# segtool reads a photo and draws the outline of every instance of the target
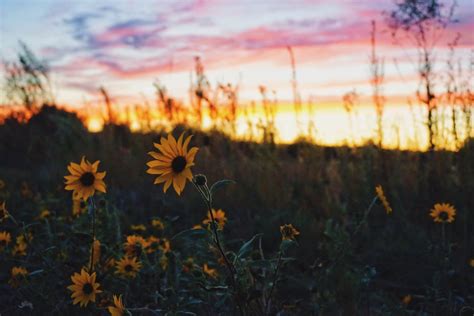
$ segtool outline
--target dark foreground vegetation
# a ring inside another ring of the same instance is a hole
[[[165,194],[146,171],[147,154],[160,139],[160,133],[132,133],[126,127],[109,125],[100,133],[90,134],[73,114],[45,106],[25,124],[9,118],[0,128],[0,204],[4,201],[10,216],[2,219],[0,231],[11,234],[11,240],[1,236],[0,261],[0,314],[5,315],[58,314],[107,314],[107,307],[113,305],[112,295],[120,295],[129,312],[140,315],[225,315],[234,314],[257,315],[350,315],[361,314],[472,315],[474,300],[473,275],[474,142],[468,142],[457,152],[440,151],[420,152],[382,150],[372,144],[358,148],[322,147],[302,142],[289,145],[260,144],[234,141],[217,132],[204,133],[178,126],[172,131],[176,138],[183,131],[194,135],[190,145],[199,147],[192,173],[205,173],[210,183],[224,178],[236,180],[215,193],[214,208],[223,210],[227,219],[219,231],[223,247],[236,268],[234,284],[212,240],[211,227],[202,224],[208,209],[190,182],[180,197],[171,189]],[[95,236],[100,242],[93,269],[103,292],[85,308],[73,305],[69,289],[72,275],[90,264],[90,212],[73,217],[71,193],[64,190],[64,178],[70,161],[79,162],[83,155],[92,161],[101,160],[99,170],[106,172],[107,193],[94,196],[97,212]],[[124,244],[131,235],[142,236],[146,241],[158,241],[155,249],[150,242],[136,255],[141,264],[136,275],[125,278],[115,272],[114,262],[121,258]],[[455,220],[449,223],[435,223],[429,213],[436,203],[449,203],[456,209]],[[291,224],[301,233],[282,242],[280,226]],[[388,213],[374,191],[381,184],[393,212]],[[12,267],[24,267],[28,273],[12,275]]]

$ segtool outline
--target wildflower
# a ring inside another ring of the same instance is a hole
[[[33,238],[31,234],[32,233],[26,233],[16,237],[16,244],[12,250],[12,254],[15,256],[26,256],[26,252],[28,244],[28,242],[31,242]]]
[[[193,226],[192,229],[196,229],[194,230],[199,229],[203,229],[203,228],[201,224],[197,224]]]
[[[154,227],[159,230],[164,230],[164,225],[162,221],[158,219],[153,219],[151,223],[153,227]]]
[[[0,234],[0,251],[4,251],[3,250],[11,241],[11,237],[10,233],[5,231],[1,231]]]
[[[127,235],[127,240],[124,244],[124,249],[127,255],[130,256],[139,256],[142,252],[142,251],[148,247],[148,244],[145,239],[141,236],[137,235],[129,235],[128,237]]]
[[[162,238],[160,241],[160,248],[163,253],[167,253],[170,252],[171,248],[169,240],[165,239],[167,238]]]
[[[282,236],[282,240],[295,240],[295,236],[299,235],[300,233],[299,231],[294,228],[292,224],[286,224],[282,226],[280,226],[280,231]]]
[[[9,214],[6,208],[6,203],[5,201],[1,204],[0,205],[0,222],[1,222],[9,216]]]
[[[387,199],[384,193],[383,189],[381,185],[377,185],[375,189],[377,196],[382,203],[385,209],[387,214],[389,214],[393,211],[389,204]]]
[[[94,266],[98,264],[100,260],[101,250],[101,244],[99,240],[95,239],[94,240],[92,244],[91,251],[92,266]]]
[[[433,221],[439,223],[449,223],[453,222],[455,218],[456,212],[455,208],[451,205],[447,203],[437,203],[431,211],[429,216],[433,217]]]
[[[160,244],[160,239],[154,236],[149,236],[146,240],[148,247],[147,245],[146,252],[148,253],[152,253],[159,250],[161,245]]]
[[[73,216],[78,216],[87,212],[87,203],[82,199],[73,199],[73,203],[72,212]]]
[[[412,296],[411,295],[407,295],[403,297],[402,302],[405,305],[409,305],[412,300]]]
[[[39,217],[40,219],[44,219],[50,217],[51,214],[49,210],[45,209],[40,213]]]
[[[89,302],[95,302],[96,298],[96,294],[103,292],[99,290],[100,284],[96,282],[96,273],[89,274],[85,269],[82,269],[80,274],[75,272],[71,279],[73,284],[67,287],[71,292],[72,290],[71,298],[73,298],[73,304],[75,305],[79,303],[81,307],[87,306]]]
[[[1,179],[0,180],[0,190],[3,190],[4,189],[6,185],[4,181]]]
[[[146,231],[146,227],[144,225],[140,224],[141,225],[131,225],[131,230],[136,231]]]
[[[184,189],[186,184],[186,180],[192,181],[192,175],[191,168],[194,164],[194,159],[198,149],[197,147],[193,147],[188,151],[188,146],[192,136],[188,136],[183,144],[184,132],[179,138],[177,142],[173,136],[174,135],[169,134],[167,139],[163,137],[161,139],[160,144],[154,142],[154,146],[160,151],[158,152],[152,151],[148,153],[156,160],[149,161],[147,164],[149,168],[146,173],[160,175],[155,179],[154,184],[164,183],[163,191],[166,192],[172,183],[174,188],[179,196]]]
[[[136,257],[132,257],[124,256],[123,258],[116,263],[116,274],[122,275],[124,277],[135,278],[137,274],[141,268],[142,264],[138,261]]]
[[[226,222],[227,222],[227,218],[225,216],[225,212],[220,209],[216,211],[217,210],[212,209],[212,214],[214,218],[215,221],[217,222],[218,226],[219,229],[223,229]],[[207,225],[212,222],[212,218],[210,212],[208,212],[206,220],[205,218],[202,223],[206,225]]]
[[[81,198],[87,200],[91,196],[93,196],[96,190],[105,193],[106,191],[106,186],[103,180],[107,172],[97,172],[98,164],[99,166],[100,161],[97,161],[92,164],[83,157],[82,158],[81,163],[77,164],[72,162],[70,164],[67,168],[71,174],[66,176],[65,175],[66,183],[65,190],[73,190],[73,197],[77,199]]]
[[[125,311],[125,309],[124,305],[122,301],[122,297],[121,295],[119,296],[113,295],[114,306],[110,306],[109,305],[108,310],[111,316],[123,316]]]
[[[218,273],[216,269],[211,268],[205,263],[203,266],[203,272],[210,277],[216,279],[218,277]]]
[[[15,288],[19,286],[21,282],[22,279],[25,279],[28,274],[28,272],[25,268],[16,266],[11,269],[11,277],[9,281],[9,284],[13,287]]]

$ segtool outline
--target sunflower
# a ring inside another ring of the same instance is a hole
[[[223,229],[225,224],[227,221],[227,219],[225,215],[225,212],[220,209],[216,211],[215,209],[212,209],[212,214],[214,218],[218,225],[218,228],[222,230]],[[212,222],[212,218],[210,212],[207,213],[207,218],[203,220],[203,224],[207,225]]]
[[[163,253],[168,253],[171,249],[170,242],[166,238],[162,238],[161,240],[160,238],[160,248]]]
[[[433,209],[431,210],[430,215],[433,219],[434,222],[441,223],[449,223],[453,222],[455,218],[456,212],[455,208],[451,205],[447,203],[438,203],[436,204],[435,204]]]
[[[16,244],[12,250],[12,254],[15,256],[26,256],[26,251],[28,246],[28,242],[30,242],[33,238],[30,232],[25,234],[23,234],[16,237]]]
[[[412,300],[412,296],[411,295],[407,295],[402,298],[402,303],[405,305],[409,305]]]
[[[71,279],[73,284],[67,287],[72,292],[71,298],[74,298],[73,303],[75,306],[78,302],[81,307],[87,306],[89,302],[95,302],[96,298],[96,294],[103,292],[99,290],[100,284],[96,282],[96,273],[89,274],[85,269],[82,269],[80,274],[75,272]]]
[[[295,236],[299,235],[300,233],[299,231],[294,228],[292,224],[286,224],[282,226],[280,226],[280,231],[282,236],[282,240],[295,240]]]
[[[0,190],[3,190],[4,189],[6,185],[4,181],[1,179],[0,180]]]
[[[160,239],[155,236],[150,235],[146,240],[148,247],[147,245],[146,252],[148,253],[152,253],[159,250],[161,245],[160,243]]]
[[[2,251],[11,241],[11,237],[10,233],[5,231],[1,231],[0,234],[0,251]]]
[[[6,208],[6,203],[5,201],[1,204],[0,205],[0,222],[1,222],[9,216],[9,214]]]
[[[136,257],[132,257],[124,256],[123,258],[116,263],[116,274],[122,275],[122,276],[131,278],[135,278],[137,274],[141,268],[142,264],[138,261]]]
[[[218,273],[216,269],[210,268],[206,262],[203,266],[203,272],[210,277],[214,279],[216,279],[218,277]]]
[[[16,267],[16,266],[11,269],[11,277],[9,281],[9,283],[11,286],[16,288],[17,287],[20,285],[22,279],[25,279],[28,274],[28,272],[25,268],[21,267]]]
[[[69,166],[67,167],[71,175],[65,176],[66,182],[65,190],[73,190],[73,196],[76,200],[81,198],[87,200],[91,196],[93,196],[96,190],[105,193],[106,191],[106,186],[103,180],[107,172],[97,172],[98,166],[101,161],[97,161],[92,164],[83,157],[82,158],[81,162],[82,163],[78,164],[71,162]]]
[[[128,256],[139,256],[142,252],[142,251],[148,247],[148,243],[142,236],[136,235],[130,235],[125,239],[127,240],[124,244],[124,249],[125,251]]]
[[[387,214],[389,214],[393,211],[389,204],[387,199],[384,193],[383,189],[381,185],[377,185],[375,189],[377,196],[382,203],[385,209]]]
[[[184,189],[186,184],[186,180],[192,180],[192,175],[191,168],[194,164],[193,162],[198,149],[197,147],[193,147],[188,151],[188,146],[192,136],[188,136],[183,142],[184,133],[183,132],[177,141],[170,133],[167,139],[162,137],[159,144],[154,142],[154,146],[160,151],[158,152],[152,151],[148,153],[156,160],[149,161],[147,164],[149,168],[147,173],[159,176],[155,179],[154,184],[164,183],[163,191],[166,192],[172,183],[174,188],[179,196]]]
[[[48,209],[44,209],[43,212],[42,210],[39,216],[39,219],[45,219],[49,217],[50,217],[51,214],[49,210]]]
[[[82,199],[73,199],[73,203],[72,212],[73,216],[77,216],[76,217],[87,212],[87,203]]]
[[[153,219],[151,223],[153,227],[159,230],[164,230],[165,227],[163,223],[160,219]]]
[[[122,301],[122,297],[121,295],[119,296],[113,295],[114,306],[110,306],[109,305],[108,310],[111,316],[123,316],[125,311],[125,307]]]

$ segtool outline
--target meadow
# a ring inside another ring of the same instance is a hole
[[[45,105],[25,121],[10,117],[0,127],[0,186],[1,224],[0,315],[128,315],[471,315],[474,301],[473,204],[474,180],[474,141],[467,139],[458,151],[441,150],[422,152],[383,149],[371,143],[358,147],[325,147],[302,141],[287,145],[264,142],[237,141],[216,130],[206,132],[179,124],[168,132],[132,132],[126,125],[109,124],[99,133],[89,133],[76,114]]]

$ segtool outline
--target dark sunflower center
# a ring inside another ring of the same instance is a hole
[[[175,173],[179,173],[183,171],[185,168],[187,163],[185,157],[181,156],[178,156],[174,158],[171,165],[172,169]]]
[[[79,180],[80,180],[81,184],[85,186],[90,186],[94,183],[95,179],[94,175],[90,172],[85,172],[87,173],[82,174]]]
[[[448,220],[449,216],[447,212],[444,211],[439,214],[440,219],[444,221]]]
[[[90,283],[86,283],[85,285],[84,283],[83,289],[83,293],[87,295],[91,294],[93,292],[93,288],[91,284]]]
[[[125,266],[124,269],[126,272],[130,272],[134,270],[133,269],[132,265],[129,264]]]

